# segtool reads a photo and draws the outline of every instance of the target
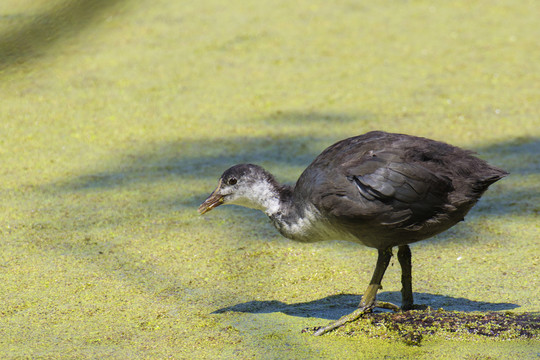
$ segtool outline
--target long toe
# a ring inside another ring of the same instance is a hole
[[[368,307],[366,308],[362,307],[357,309],[353,312],[349,314],[344,316],[328,325],[320,328],[313,333],[314,336],[319,336],[334,330],[350,322],[356,321],[358,319],[368,312],[371,312],[372,307]]]
[[[377,308],[392,310],[392,311],[397,312],[401,310],[402,309],[398,306],[392,303],[380,301],[377,300],[375,303],[374,307]]]

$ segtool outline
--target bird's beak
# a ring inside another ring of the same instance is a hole
[[[224,196],[220,194],[221,180],[220,180],[218,184],[218,186],[204,202],[199,206],[198,211],[200,215],[205,214],[205,213],[222,204],[224,200]]]

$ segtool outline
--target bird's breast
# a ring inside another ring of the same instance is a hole
[[[354,235],[335,226],[323,216],[313,207],[308,207],[302,211],[302,216],[288,216],[281,214],[269,217],[274,225],[283,236],[290,239],[301,242],[315,242],[333,240],[343,240],[357,242],[362,242]]]

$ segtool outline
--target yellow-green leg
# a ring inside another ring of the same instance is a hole
[[[314,334],[316,336],[322,335],[344,325],[345,324],[356,320],[366,313],[371,311],[375,307],[391,309],[397,312],[400,308],[393,304],[384,302],[376,301],[376,296],[377,292],[381,286],[382,279],[392,256],[392,252],[391,248],[383,250],[379,250],[376,267],[369,286],[363,296],[359,305],[359,308],[350,314],[344,316],[330,324],[317,330]]]

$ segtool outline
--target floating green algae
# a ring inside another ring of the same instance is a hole
[[[239,162],[256,162],[268,168],[282,181],[292,183],[315,156],[337,140],[376,129],[426,136],[478,151],[478,155],[512,174],[492,187],[461,224],[434,239],[413,245],[413,289],[418,302],[453,311],[535,313],[540,309],[537,278],[540,200],[538,102],[540,63],[538,1],[371,2],[345,1],[159,1],[5,0],[0,3],[0,242],[0,357],[8,359],[33,358],[209,358],[304,359],[308,358],[381,359],[385,358],[440,359],[537,358],[539,340],[518,337],[499,342],[496,337],[448,333],[444,336],[415,333],[406,326],[387,333],[388,338],[336,333],[318,339],[300,331],[304,328],[319,326],[354,309],[371,275],[377,254],[371,249],[338,242],[310,245],[294,243],[280,237],[263,215],[230,206],[201,218],[195,211],[225,168]],[[388,268],[381,297],[399,303],[399,265]]]

